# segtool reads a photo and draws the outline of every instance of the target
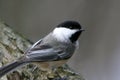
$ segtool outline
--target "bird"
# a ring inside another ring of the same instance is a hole
[[[40,67],[45,69],[53,67],[58,67],[66,63],[72,56],[79,44],[78,40],[79,38],[79,37],[84,30],[81,26],[79,22],[72,20],[66,20],[68,21],[64,21],[59,24],[54,28],[52,32],[51,32],[47,35],[33,44],[32,46],[25,51],[23,56],[16,60],[11,63],[8,64],[1,67],[0,68],[0,79],[3,76],[16,69],[19,67],[24,66],[26,64],[31,63],[36,64],[36,63],[42,66],[40,66]]]

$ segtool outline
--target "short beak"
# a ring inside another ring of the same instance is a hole
[[[84,29],[80,29],[80,31],[86,31]]]

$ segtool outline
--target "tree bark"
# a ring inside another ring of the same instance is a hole
[[[0,80],[84,80],[84,79],[81,75],[76,73],[71,69],[70,69],[68,65],[66,64],[54,70],[52,70],[52,72],[47,71],[43,71],[43,70],[38,68],[34,65],[33,64],[29,64],[20,68],[15,71],[11,72],[8,74],[2,77]],[[3,22],[0,22],[0,67],[15,60],[23,55],[25,50],[31,46],[32,44],[32,42],[21,35],[14,31],[7,25]]]

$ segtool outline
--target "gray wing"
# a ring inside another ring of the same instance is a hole
[[[60,53],[64,52],[61,50],[63,49],[59,49],[59,51],[57,48],[57,50],[51,46],[48,44],[41,44],[42,42],[42,40],[40,40],[34,44],[33,45],[27,52],[26,57],[27,61],[33,62],[36,61],[47,61],[60,60],[59,52]]]

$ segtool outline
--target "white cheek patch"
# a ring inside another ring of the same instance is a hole
[[[69,39],[71,36],[73,34],[79,30],[72,30],[68,28],[60,27],[56,28],[53,30],[53,35],[57,40],[62,42],[66,42],[71,41]]]

